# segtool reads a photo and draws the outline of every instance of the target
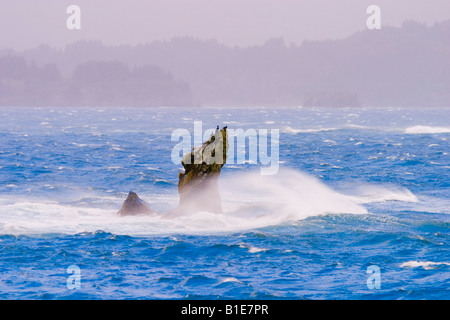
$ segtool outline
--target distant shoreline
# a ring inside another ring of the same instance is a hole
[[[379,30],[364,30],[342,40],[306,41],[299,45],[289,45],[281,38],[274,38],[259,46],[243,47],[227,47],[215,41],[205,41],[187,37],[164,42],[155,42],[139,46],[107,46],[98,41],[82,41],[71,44],[63,51],[54,49],[49,46],[42,46],[19,53],[9,50],[0,50],[0,105],[53,105],[75,105],[118,106],[127,105],[139,107],[168,106],[290,106],[382,106],[435,107],[450,106],[450,67],[448,34],[450,34],[450,20],[428,26],[411,21],[405,22],[401,28],[386,27]]]

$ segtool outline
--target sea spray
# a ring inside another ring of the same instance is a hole
[[[346,213],[355,214],[365,214],[367,210],[350,198],[333,190],[315,177],[294,169],[282,168],[277,175],[269,176],[263,176],[253,172],[223,177],[221,187],[223,199],[235,199],[225,207],[232,211],[233,215],[264,217],[276,224],[291,220],[297,220],[317,215]]]
[[[173,209],[168,207],[158,216],[121,217],[116,214],[116,210],[112,209],[110,198],[104,208],[90,208],[73,201],[70,205],[54,201],[18,201],[13,204],[0,205],[3,224],[0,228],[0,234],[25,234],[58,233],[74,234],[82,232],[93,232],[100,230],[117,234],[138,235],[151,235],[177,233],[227,232],[252,229],[281,224],[317,215],[346,213],[351,214],[364,214],[368,211],[352,198],[335,191],[314,177],[296,170],[283,168],[278,174],[271,176],[260,175],[259,171],[234,173],[220,178],[219,184],[224,210],[223,215],[204,211],[192,213],[169,219],[165,218],[165,213]],[[156,193],[142,196],[153,204],[161,201],[167,204],[176,204],[177,193]]]

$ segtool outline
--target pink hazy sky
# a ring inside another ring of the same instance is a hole
[[[22,50],[45,44],[60,48],[77,40],[99,40],[106,44],[111,45],[147,43],[156,40],[167,40],[179,36],[189,36],[202,39],[215,39],[223,44],[243,46],[261,44],[273,37],[283,37],[287,43],[301,44],[305,40],[341,39],[365,28],[368,15],[365,11],[369,5],[375,4],[381,8],[381,26],[400,26],[404,20],[413,20],[431,25],[450,18],[450,0],[270,0],[69,0],[15,0],[0,2],[0,49],[7,48]],[[67,6],[75,4],[81,8],[81,30],[68,30],[66,26]]]

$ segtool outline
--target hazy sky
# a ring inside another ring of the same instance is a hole
[[[293,42],[299,44],[304,40],[319,40],[345,37],[365,28],[368,15],[365,11],[369,5],[375,4],[381,7],[381,26],[400,26],[404,20],[414,20],[431,25],[435,22],[450,19],[450,0],[250,0],[63,0],[0,0],[0,48],[27,49],[43,43],[56,47],[62,47],[77,40],[99,40],[106,44],[116,45],[123,44],[136,44],[169,39],[178,36],[191,36],[203,39],[215,39],[224,44],[242,46],[263,43],[272,37],[283,37],[287,43]],[[77,4],[81,9],[81,30],[68,30],[66,23],[68,16],[65,9],[72,4]]]

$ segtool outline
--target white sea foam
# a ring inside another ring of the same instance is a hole
[[[326,139],[324,140],[323,141],[323,142],[329,145],[337,145],[337,142],[333,140]]]
[[[418,198],[409,190],[405,188],[400,187],[393,185],[383,185],[361,184],[352,187],[350,191],[350,197],[357,203],[363,204],[380,202],[393,201],[413,202],[415,203],[419,202]]]
[[[431,134],[446,133],[450,133],[450,127],[448,127],[426,126],[418,125],[419,126],[414,126],[406,128],[404,132],[408,134]]]
[[[119,170],[124,169],[123,167],[117,166],[112,166],[107,168],[108,171]]]
[[[365,126],[355,124],[349,123],[345,125],[346,128],[355,129],[367,129],[367,127]]]
[[[232,277],[225,277],[227,278],[223,278],[220,282],[220,283],[233,282],[240,283],[242,282],[237,279],[238,278]]]
[[[263,252],[269,250],[269,249],[264,248],[260,248],[249,245],[242,243],[238,246],[241,248],[247,248],[249,253],[254,253]]]
[[[310,133],[325,132],[339,130],[339,128],[333,127],[310,128],[294,128],[290,126],[286,126],[280,130],[283,133],[291,134],[306,133]],[[343,124],[342,128],[353,129],[367,129],[368,127],[356,124],[348,123],[344,125]]]
[[[86,147],[89,145],[87,144],[81,144],[74,142],[69,143],[73,145],[81,148]]]
[[[335,128],[321,128],[299,129],[293,128],[289,126],[285,127],[280,131],[283,133],[291,134],[306,133],[311,133],[320,132],[338,130]]]
[[[442,262],[422,261],[409,261],[404,263],[403,263],[399,266],[402,268],[414,268],[421,267],[426,270],[430,270],[438,268],[438,267],[443,265],[450,266],[450,262]]]
[[[172,193],[156,194],[151,192],[139,195],[153,208],[163,214],[152,216],[131,216],[119,217],[117,213],[126,195],[107,195],[97,198],[93,195],[87,196],[97,200],[90,206],[85,195],[77,201],[54,201],[23,199],[0,199],[0,234],[33,234],[54,233],[73,234],[100,231],[137,236],[183,233],[209,233],[241,231],[288,223],[313,216],[331,214],[366,214],[368,210],[362,205],[369,202],[393,200],[410,201],[417,201],[413,194],[404,189],[383,188],[379,187],[365,189],[357,195],[348,195],[335,191],[314,177],[296,170],[281,168],[277,175],[269,176],[260,176],[259,171],[221,176],[219,183],[224,214],[217,214],[205,212],[182,216],[171,219],[165,218],[164,214],[170,212],[178,204],[178,195],[174,189]],[[266,250],[264,248],[248,247],[250,254]]]

